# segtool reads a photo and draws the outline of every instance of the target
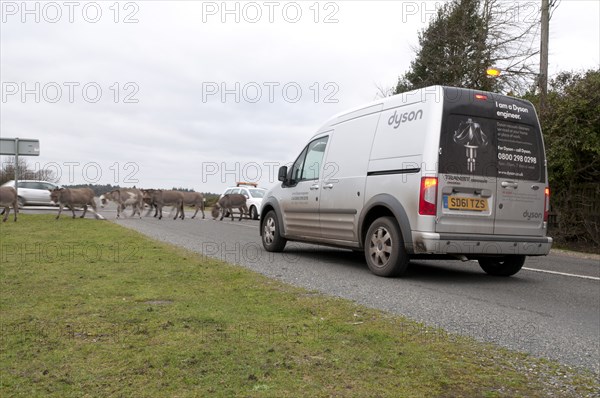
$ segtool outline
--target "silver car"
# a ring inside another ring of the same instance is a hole
[[[60,186],[53,183],[45,181],[29,180],[19,180],[18,185],[18,203],[20,208],[27,205],[38,205],[55,206],[51,199],[49,190],[52,190]],[[1,186],[6,186],[15,187],[15,180],[10,180]]]

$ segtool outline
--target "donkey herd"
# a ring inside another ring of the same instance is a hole
[[[195,207],[195,212],[191,219],[195,218],[198,212],[202,211],[202,218],[205,219],[205,206],[203,194],[195,192],[183,192],[172,190],[150,189],[138,189],[134,187],[116,189],[100,196],[101,207],[103,207],[110,201],[117,205],[117,218],[120,218],[127,206],[132,206],[131,218],[137,214],[141,219],[144,206],[148,206],[147,216],[155,209],[154,217],[162,219],[164,206],[170,207],[177,210],[174,219],[185,219],[184,206]],[[79,218],[84,218],[89,207],[96,219],[104,219],[97,211],[94,191],[89,188],[57,188],[50,191],[51,200],[58,205],[58,212],[56,219],[60,217],[64,207],[70,209],[74,218],[76,217],[75,208],[83,207],[83,213]],[[222,196],[213,207],[211,214],[214,220],[221,214],[220,221],[228,211],[233,221],[233,209],[238,209],[240,213],[239,222],[248,212],[245,195],[239,194],[228,194]],[[18,206],[18,199],[16,190],[11,187],[0,187],[0,208],[4,208],[0,214],[4,214],[3,222],[7,221],[12,206],[14,213],[14,221],[17,222]]]

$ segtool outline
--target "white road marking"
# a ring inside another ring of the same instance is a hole
[[[226,221],[224,220],[219,222],[222,222],[226,224],[243,226],[244,227],[253,228],[258,230],[258,226],[257,224],[251,225],[242,223],[244,222],[237,221],[237,218],[236,221]],[[214,221],[218,221],[220,220],[216,220]]]
[[[581,278],[585,279],[596,280],[600,281],[600,277],[589,276],[573,274],[554,271],[536,269],[524,267],[521,269],[530,271],[546,273],[558,275],[573,277]]]

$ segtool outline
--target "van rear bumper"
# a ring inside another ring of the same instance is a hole
[[[455,234],[443,233],[413,232],[414,254],[426,253],[437,254],[462,254],[466,255],[473,254],[493,255],[495,254],[510,255],[508,254],[535,256],[546,255],[550,252],[553,239],[549,237],[522,236],[490,235]]]

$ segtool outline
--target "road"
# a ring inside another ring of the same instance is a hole
[[[100,211],[108,219],[158,240],[178,245],[199,253],[245,267],[265,275],[297,286],[348,299],[367,306],[405,316],[430,326],[438,326],[452,332],[471,336],[481,341],[492,342],[508,348],[555,360],[571,366],[586,368],[600,374],[600,256],[553,254],[546,257],[528,258],[523,270],[511,278],[492,277],[484,274],[475,261],[414,260],[404,278],[380,278],[370,273],[362,256],[350,251],[290,242],[283,253],[267,253],[261,246],[257,221],[177,220],[166,218],[160,221],[153,218],[115,220],[115,213],[105,209]]]

